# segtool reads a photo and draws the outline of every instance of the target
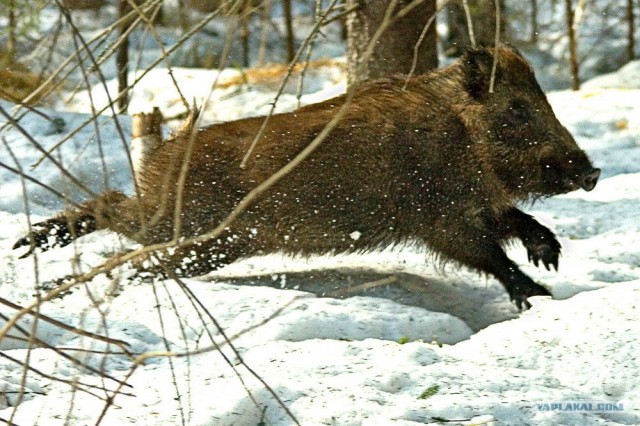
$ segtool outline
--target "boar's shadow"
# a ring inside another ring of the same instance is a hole
[[[435,312],[447,313],[461,319],[474,331],[478,331],[492,324],[519,317],[517,310],[509,304],[504,303],[506,297],[499,286],[492,285],[486,280],[485,285],[475,283],[455,273],[448,273],[447,277],[429,277],[403,272],[382,272],[370,269],[356,268],[330,268],[293,272],[278,272],[249,276],[214,273],[202,278],[211,281],[244,286],[262,286],[280,289],[292,289],[311,293],[321,297],[331,297],[342,299],[358,296],[385,298],[405,305],[418,307]]]

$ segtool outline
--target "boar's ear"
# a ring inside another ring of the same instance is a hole
[[[479,100],[483,98],[488,92],[492,66],[493,66],[493,56],[488,49],[475,49],[467,51],[461,59],[464,78],[464,84],[466,91],[470,94],[472,98]]]

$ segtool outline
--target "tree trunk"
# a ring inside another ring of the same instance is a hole
[[[538,5],[537,0],[531,0],[531,30],[530,43],[537,43],[538,37],[538,24],[537,20],[538,14]]]
[[[7,56],[9,64],[13,64],[15,62],[16,48],[16,41],[17,25],[16,10],[15,0],[10,0],[8,6],[8,20],[7,29],[8,33],[7,46]]]
[[[631,61],[635,59],[635,33],[634,35],[635,27],[634,29],[635,20],[634,7],[633,0],[627,0],[627,10],[628,32],[628,36],[627,53],[628,61]]]
[[[118,81],[118,92],[123,94],[118,99],[118,110],[120,114],[125,114],[127,110],[129,101],[127,89],[128,85],[128,61],[129,39],[128,37],[124,37],[116,52],[116,65]],[[127,0],[119,0],[118,7],[119,18],[124,17],[131,9]],[[120,29],[120,35],[124,34],[127,30],[130,24],[129,22],[122,22]]]
[[[498,3],[494,0],[476,0],[468,2],[473,6],[471,11],[475,10],[475,17],[473,14],[475,34],[476,40],[479,46],[494,46],[495,42],[496,24],[496,5],[500,6],[500,40],[505,41],[506,22],[503,4],[504,0]]]
[[[243,67],[249,67],[250,63],[250,42],[249,44],[250,32],[249,25],[251,17],[249,13],[251,6],[249,2],[245,2],[244,10],[241,11],[239,16],[240,22],[240,36],[242,47],[242,55]]]
[[[295,45],[292,20],[291,0],[283,0],[284,15],[286,30],[286,39],[287,61],[290,62],[294,60],[295,54]]]
[[[580,86],[579,72],[579,68],[577,54],[577,43],[574,22],[574,11],[572,5],[572,0],[565,0],[566,20],[569,43],[569,60],[571,76],[571,84],[572,90],[579,90]]]
[[[465,50],[472,46],[469,28],[465,11],[461,1],[451,1],[447,6],[447,14],[448,36],[444,43],[444,48],[446,56],[455,57],[460,56]],[[468,0],[468,5],[474,32],[474,38],[477,45],[482,46],[493,46],[495,42],[496,22],[496,2],[493,0]],[[506,21],[504,11],[503,2],[498,2],[500,8],[500,40],[505,40]]]
[[[466,47],[471,45],[465,13],[461,2],[449,2],[446,7],[446,16],[448,31],[447,37],[443,40],[444,54],[449,57],[457,57],[461,55]]]
[[[357,10],[350,14],[347,21],[348,33],[348,51],[347,80],[349,85],[369,79],[373,79],[400,73],[407,74],[411,70],[414,54],[414,48],[418,42],[424,26],[435,12],[435,0],[429,0],[416,7],[406,16],[394,22],[382,35],[375,47],[371,56],[365,60],[363,56],[370,40],[383,21],[390,0],[347,0],[347,8],[358,6]],[[418,49],[417,63],[414,73],[424,73],[437,67],[436,36],[435,20],[431,25]],[[410,0],[399,0],[395,13],[411,2]]]
[[[178,0],[178,14],[179,26],[183,34],[188,32],[189,26],[189,20],[187,7],[185,4],[185,0]]]

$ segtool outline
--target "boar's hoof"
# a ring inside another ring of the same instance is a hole
[[[529,261],[538,268],[540,261],[549,272],[552,265],[557,272],[559,265],[559,258],[561,251],[561,246],[553,233],[546,227],[540,225],[522,241],[527,251]]]
[[[540,244],[527,248],[529,262],[532,262],[537,268],[539,265],[539,263],[541,260],[547,270],[550,271],[550,266],[554,267],[555,271],[558,271],[560,249],[554,245],[550,244]]]
[[[68,221],[62,218],[55,218],[42,222],[33,225],[33,230],[26,236],[18,240],[12,247],[14,250],[23,247],[29,247],[29,250],[18,258],[24,258],[33,253],[36,248],[40,248],[43,252],[56,247],[62,247],[70,244],[73,239],[90,232],[95,229],[95,219],[90,216],[83,216],[75,221],[70,229]]]
[[[527,310],[531,308],[531,305],[527,299],[533,296],[551,296],[551,293],[546,289],[540,285],[533,283],[527,283],[524,285],[514,285],[508,289],[510,300],[513,301],[520,312],[524,309]]]
[[[51,248],[65,246],[72,240],[66,224],[63,220],[50,219],[48,221],[34,224],[33,229],[28,235],[18,240],[12,247],[15,250],[22,247],[30,247],[27,252],[19,257],[21,259],[26,257],[33,253],[37,247],[44,251],[51,249]]]
[[[76,280],[79,275],[66,275],[66,276],[55,279],[48,281],[43,282],[40,286],[37,287],[39,291],[49,292],[58,288],[63,285],[75,280]],[[57,299],[62,299],[66,296],[72,294],[72,293],[76,287],[72,287],[67,290],[59,292],[52,298]]]

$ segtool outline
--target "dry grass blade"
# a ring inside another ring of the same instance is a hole
[[[325,298],[326,297],[338,298],[346,296],[350,294],[354,294],[359,293],[366,290],[391,284],[395,283],[397,279],[394,275],[389,277],[365,283],[355,286],[349,287],[324,294]]]

